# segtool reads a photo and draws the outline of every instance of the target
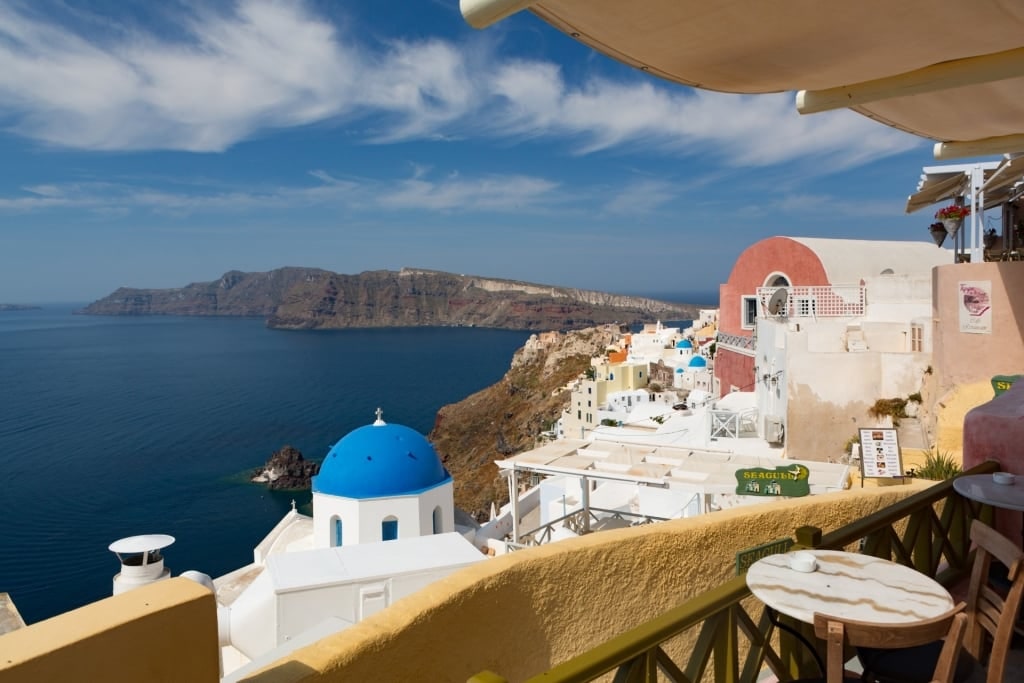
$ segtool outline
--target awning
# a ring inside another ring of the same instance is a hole
[[[989,193],[994,193],[1008,194],[1015,186],[1024,182],[1024,155],[1005,159],[986,181],[982,188],[987,197]]]
[[[924,174],[916,192],[908,197],[906,210],[908,214],[941,201],[961,196],[969,180],[969,176],[961,171],[953,173],[933,174]]]
[[[804,113],[846,107],[890,126],[937,141],[936,157],[975,156],[1024,150],[1024,3],[1001,0],[900,0],[862,0],[840,3],[817,0],[778,0],[769,3],[746,0],[538,0],[461,0],[462,13],[471,25],[481,28],[524,8],[575,39],[626,64],[674,82],[700,88],[737,93],[759,93],[799,90],[797,108]]]

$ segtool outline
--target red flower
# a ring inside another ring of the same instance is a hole
[[[970,207],[962,205],[958,205],[954,204],[941,209],[935,214],[935,218],[940,220],[955,219],[963,219],[970,214]]]

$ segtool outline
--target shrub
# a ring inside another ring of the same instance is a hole
[[[887,416],[891,417],[893,426],[899,426],[899,418],[908,417],[905,411],[907,399],[899,398],[890,398],[888,399],[877,399],[873,405],[868,410],[868,414],[873,418],[879,418],[883,416]]]
[[[916,392],[909,395],[908,394],[907,401],[919,404],[923,403],[922,402],[922,397],[920,392]]]
[[[927,455],[924,464],[915,470],[910,471],[911,476],[924,479],[937,480],[948,480],[962,473],[962,468],[951,453],[947,451],[940,452],[936,450]]]
[[[649,390],[653,393],[660,393],[664,390],[661,384],[655,382],[649,385]]]

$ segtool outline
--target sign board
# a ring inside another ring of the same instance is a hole
[[[1014,383],[1014,382],[1022,377],[1021,375],[997,375],[992,377],[991,381],[995,396],[998,396],[1006,392]]]
[[[863,428],[859,430],[861,451],[861,473],[864,478],[898,478],[903,476],[901,457],[896,428]]]
[[[793,464],[772,469],[758,468],[738,469],[735,473],[737,480],[736,495],[774,496],[797,497],[809,495],[809,469],[803,465]]]
[[[745,573],[754,562],[766,556],[788,552],[794,543],[792,539],[788,538],[783,538],[771,542],[738,551],[736,555],[736,569],[737,575],[741,575]]]

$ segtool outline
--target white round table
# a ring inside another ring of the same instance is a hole
[[[1024,511],[1024,477],[1018,476],[1013,484],[997,484],[993,479],[991,474],[979,474],[957,477],[953,482],[954,490],[963,497],[992,506],[1011,510]]]
[[[819,613],[850,619],[879,623],[904,623],[938,617],[954,607],[953,597],[940,583],[910,567],[868,555],[830,550],[805,550],[815,556],[818,566],[814,572],[800,572],[789,567],[789,553],[768,556],[756,562],[748,569],[746,580],[751,592],[771,609],[806,623],[813,624],[813,614]]]

